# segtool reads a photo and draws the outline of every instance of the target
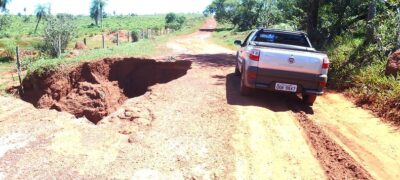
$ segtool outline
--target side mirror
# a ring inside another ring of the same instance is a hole
[[[241,46],[242,44],[243,43],[239,40],[235,40],[234,43],[236,45]]]

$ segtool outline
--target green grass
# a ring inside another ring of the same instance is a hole
[[[11,71],[9,70],[12,69],[14,65],[14,63],[10,62],[0,62],[0,73]]]
[[[348,33],[338,37],[337,37],[327,50],[329,56],[332,64],[329,75],[329,86],[335,89],[344,91],[345,94],[355,98],[357,105],[367,108],[375,112],[380,116],[396,124],[400,125],[400,84],[398,80],[391,76],[385,76],[384,72],[387,61],[387,57],[381,55],[374,44],[365,44],[364,39],[362,35]]]
[[[213,40],[215,43],[225,47],[229,48],[233,50],[237,49],[237,46],[233,44],[235,40],[240,40],[243,42],[250,32],[250,31],[239,32],[235,31],[232,25],[228,24],[218,24],[218,25],[214,33],[213,34]]]
[[[0,60],[0,76],[3,75],[4,75],[4,73],[8,72],[12,69],[15,68],[15,64],[11,62],[4,62]],[[0,77],[0,95],[5,93],[4,92],[4,91],[7,87],[8,82],[12,80],[13,79],[5,79],[4,77]]]
[[[164,50],[161,45],[168,41],[170,37],[179,35],[188,34],[192,33],[199,28],[204,22],[204,18],[196,17],[198,18],[192,18],[186,23],[182,29],[173,33],[166,35],[158,36],[153,39],[145,39],[135,43],[124,43],[119,46],[114,46],[109,48],[103,49],[99,49],[80,51],[79,56],[72,58],[66,58],[65,55],[61,58],[47,59],[40,59],[27,66],[28,74],[34,73],[39,74],[43,74],[49,71],[59,70],[60,68],[84,61],[88,61],[95,60],[107,57],[114,57],[149,56],[153,56],[162,55]]]
[[[22,64],[28,73],[35,73],[39,74],[47,72],[47,71],[60,70],[69,66],[72,66],[78,63],[100,59],[108,57],[133,57],[159,56],[163,55],[166,50],[165,46],[163,46],[171,37],[179,35],[189,34],[200,28],[204,21],[204,17],[197,15],[188,15],[188,20],[184,25],[182,29],[171,34],[160,36],[150,39],[141,40],[135,43],[122,42],[120,46],[107,42],[107,49],[89,49],[82,51],[80,51],[78,56],[73,58],[67,58],[65,57],[68,53],[63,54],[63,57],[59,59],[55,58],[43,58],[36,60],[34,59],[31,61],[27,59],[22,59]],[[144,16],[134,17],[129,17],[126,19],[131,20],[134,18],[138,19],[135,26],[138,27],[146,27],[163,25],[163,16],[154,16],[142,17]],[[15,68],[15,62],[5,58],[0,58],[0,74],[3,73],[9,72]],[[9,82],[14,82],[18,79],[12,79],[8,77],[0,76],[0,95],[4,95]],[[27,35],[31,38],[21,38],[22,43],[30,44],[25,47],[27,48],[32,48],[30,43],[32,39],[40,41],[40,37]],[[0,39],[0,47],[2,42],[6,42],[6,44],[13,40],[10,38]],[[92,30],[84,31],[84,33],[96,33],[102,30]],[[89,23],[91,19],[82,17],[82,21],[88,21],[84,23]],[[148,18],[147,21],[139,21]],[[96,44],[94,46],[100,47],[100,45]],[[112,26],[105,23],[105,26]],[[23,30],[19,33],[27,31]]]
[[[77,57],[71,58],[66,58],[65,55],[61,58],[47,59],[40,59],[28,66],[28,74],[33,72],[41,74],[49,71],[56,70],[63,67],[63,65],[66,65],[88,60],[94,60],[107,57],[112,57],[119,56],[123,57],[130,56],[143,56],[151,54],[157,54],[156,47],[156,43],[162,43],[167,38],[165,37],[162,38],[158,38],[155,40],[148,40],[148,39],[140,41],[136,43],[126,43],[119,46],[111,47],[113,48],[100,49],[81,51]]]
[[[128,30],[130,31],[140,29],[160,29],[165,27],[165,15],[144,15],[140,16],[110,16],[104,19],[102,28],[90,25],[95,23],[90,17],[86,16],[75,16],[73,20],[76,27],[76,34],[73,38],[72,42],[75,42],[77,40],[83,40],[84,37],[89,38],[104,32],[114,32],[118,30]],[[4,48],[6,44],[12,42],[17,44],[22,47],[32,47],[39,42],[40,42],[42,34],[46,25],[46,21],[42,21],[39,25],[38,30],[35,35],[34,30],[37,20],[34,16],[21,17],[12,15],[10,16],[11,20],[11,24],[6,28],[0,32],[0,48]],[[189,21],[194,18],[198,18],[203,15],[197,14],[183,14]],[[26,17],[29,20],[25,21]]]

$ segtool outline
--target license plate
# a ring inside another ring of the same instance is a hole
[[[281,91],[292,92],[297,92],[297,85],[290,84],[280,83],[276,83],[275,88],[275,90]]]

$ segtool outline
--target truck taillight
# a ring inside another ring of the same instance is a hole
[[[319,86],[323,88],[327,86],[327,82],[323,81],[319,83]]]
[[[326,70],[329,69],[330,63],[329,59],[326,57],[323,59],[322,69]]]
[[[249,58],[249,59],[255,61],[259,61],[260,57],[260,50],[258,49],[253,49],[250,51]]]

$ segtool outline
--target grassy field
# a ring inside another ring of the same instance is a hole
[[[100,34],[103,32],[113,32],[119,30],[128,30],[130,31],[140,29],[162,29],[165,25],[165,15],[145,15],[143,16],[111,16],[104,18],[103,23],[103,28],[98,27],[93,25],[94,21],[90,17],[86,16],[76,16],[73,18],[74,24],[76,27],[76,34],[73,38],[73,41],[78,39],[81,40],[86,37],[87,38]],[[34,46],[38,42],[40,41],[40,38],[46,25],[46,21],[42,21],[39,25],[36,35],[34,32],[34,29],[38,20],[33,16],[9,16],[11,23],[8,27],[0,31],[0,48],[4,48],[7,44],[14,43],[20,46],[25,48]],[[195,18],[201,16],[198,14],[185,14],[185,17],[189,19]]]
[[[84,61],[88,61],[108,57],[119,57],[134,56],[138,57],[155,56],[163,55],[167,49],[163,45],[170,38],[174,36],[192,33],[202,25],[205,19],[200,15],[187,15],[187,20],[182,29],[179,30],[167,35],[157,36],[150,39],[144,39],[134,43],[127,42],[126,40],[121,42],[120,46],[117,46],[113,43],[107,42],[107,49],[101,49],[97,48],[93,49],[80,50],[76,56],[72,57],[67,57],[71,49],[70,49],[60,58],[49,58],[43,57],[39,59],[31,61],[23,58],[23,66],[27,73],[42,73],[46,71],[59,69],[60,68]],[[159,28],[164,27],[164,16],[157,15],[155,16],[146,16],[122,17],[119,22],[119,17],[113,17],[107,18],[104,23],[104,30],[97,28],[91,28],[87,29],[83,28],[79,31],[81,35],[91,37],[97,36],[103,32],[110,32],[118,30],[128,30],[141,27],[142,28],[158,27]],[[7,84],[15,84],[18,79],[7,76],[2,76],[10,71],[14,71],[13,75],[16,76],[15,69],[15,63],[7,61],[5,59],[0,61],[0,92],[4,92],[4,90],[7,86]],[[82,24],[91,24],[90,18],[86,17],[79,17]],[[88,38],[90,44],[91,42],[93,46],[100,47],[101,40],[97,42]],[[130,26],[123,26],[126,21],[136,19],[135,24],[131,23]],[[28,39],[40,39],[40,37],[36,35],[31,35],[27,34]],[[9,41],[13,41],[14,37],[0,39],[0,42]],[[24,42],[26,41],[20,40],[24,43],[28,44],[30,41]],[[107,22],[114,18],[114,22]],[[24,48],[33,48],[28,45]],[[23,30],[20,32],[29,32]]]
[[[57,69],[61,65],[67,65],[82,61],[95,60],[100,58],[118,56],[118,57],[135,56],[155,56],[162,55],[165,50],[162,44],[164,44],[169,38],[173,36],[187,34],[191,33],[200,28],[204,21],[204,17],[192,17],[187,21],[182,29],[173,33],[166,35],[158,36],[154,38],[149,39],[145,39],[135,43],[129,43],[127,42],[123,43],[119,46],[113,46],[109,48],[103,49],[86,50],[80,52],[79,56],[72,58],[68,58],[64,55],[65,56],[61,58],[47,59],[41,59],[36,61],[32,63],[27,66],[28,73],[42,73],[46,71],[51,70]]]
[[[240,40],[243,42],[244,40],[250,32],[250,31],[239,32],[235,31],[234,30],[232,25],[228,24],[218,24],[217,28],[213,34],[213,41],[218,44],[220,45],[234,50],[237,49],[237,46],[233,44],[235,40]]]

